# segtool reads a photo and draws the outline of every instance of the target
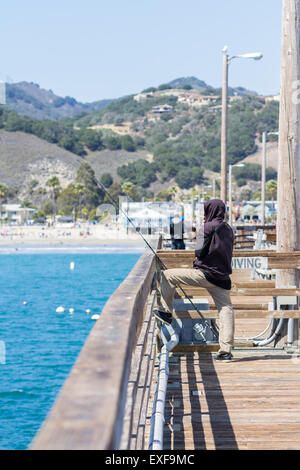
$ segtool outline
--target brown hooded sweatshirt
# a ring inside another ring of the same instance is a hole
[[[214,199],[204,203],[204,213],[206,218],[205,222],[200,228],[197,233],[197,241],[195,253],[196,259],[194,262],[194,268],[199,269],[203,272],[207,280],[212,283],[227,290],[231,290],[231,281],[229,276],[232,272],[231,264],[232,260],[233,245],[234,239],[234,234],[232,229],[224,220],[226,208],[224,202],[218,199]]]

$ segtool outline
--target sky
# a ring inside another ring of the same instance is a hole
[[[229,66],[229,86],[241,86],[264,95],[278,94],[280,84],[281,0],[84,0],[12,0],[1,4],[0,52],[0,79],[12,82],[26,81],[38,83],[42,88],[50,89],[59,96],[71,96],[82,102],[90,102],[102,99],[115,98],[139,92],[146,88],[168,82],[178,77],[195,76],[213,87],[220,87],[222,82],[222,49],[226,44],[230,55],[260,51],[264,56],[261,61],[235,59]]]

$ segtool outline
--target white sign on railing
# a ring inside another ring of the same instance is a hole
[[[245,269],[267,269],[268,267],[268,259],[264,257],[236,257],[232,259],[232,269],[240,270]]]

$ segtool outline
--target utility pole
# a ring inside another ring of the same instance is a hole
[[[223,53],[223,74],[222,97],[222,111],[221,134],[221,195],[221,199],[226,205],[227,199],[226,195],[227,193],[227,134],[228,110],[227,106],[228,96],[228,61],[229,57],[226,50]]]
[[[261,208],[262,206],[261,221],[262,225],[265,225],[265,201],[266,181],[266,142],[267,136],[266,132],[263,132],[262,137],[262,145],[263,149],[262,154],[262,162],[261,183]]]
[[[300,129],[299,125],[300,119],[300,97],[299,93],[300,81],[300,0],[283,0],[282,15],[281,75],[279,135],[278,194],[277,237],[277,251],[281,252],[286,251],[291,252],[300,249],[299,229],[300,225]],[[292,269],[277,270],[276,281],[276,287],[285,287],[291,285],[298,285],[298,270]]]
[[[232,166],[230,163],[229,168],[229,203],[229,225],[232,225]]]

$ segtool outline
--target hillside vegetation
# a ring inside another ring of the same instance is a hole
[[[68,187],[67,196],[78,201],[80,197],[76,185],[76,171],[85,162],[98,178],[104,178],[113,195],[128,194],[134,199],[145,198],[171,198],[177,188],[186,192],[206,182],[206,175],[210,172],[219,173],[220,167],[221,90],[212,88],[194,77],[187,77],[144,90],[141,94],[129,96],[109,103],[103,108],[58,119],[39,119],[18,113],[6,107],[0,107],[1,153],[2,182],[9,187],[4,198],[12,194],[32,204],[48,206],[48,210],[54,210],[47,181],[55,175],[60,179],[56,189],[57,197]],[[238,163],[257,151],[257,145],[263,131],[278,131],[278,103],[274,101],[265,102],[264,98],[242,88],[230,90],[228,125],[228,162],[232,164]],[[259,182],[261,175],[261,168],[259,164],[249,163],[242,168],[235,168],[234,175],[237,187],[244,188],[250,181]],[[57,109],[66,106],[76,108],[77,104],[66,98]],[[276,179],[276,170],[269,168],[267,172],[267,179]],[[198,101],[199,94],[207,96],[207,103],[200,106]],[[38,171],[44,176],[38,178]],[[69,201],[66,207],[72,207]],[[61,209],[65,214],[69,210]],[[89,211],[94,210],[90,204]]]
[[[124,181],[131,181],[140,186],[148,188],[155,179],[163,182],[173,179],[181,189],[188,189],[203,181],[204,170],[220,172],[220,140],[221,118],[220,99],[217,98],[213,106],[206,106],[199,108],[189,106],[179,101],[176,95],[161,95],[157,94],[142,101],[136,101],[132,96],[111,104],[99,112],[90,114],[74,122],[77,126],[84,129],[90,126],[99,126],[109,123],[131,122],[131,135],[134,140],[139,139],[144,148],[153,155],[153,162],[137,162],[119,167],[119,174]],[[257,141],[263,131],[276,131],[278,127],[278,103],[274,101],[266,104],[263,98],[256,96],[245,96],[240,99],[233,100],[229,106],[228,127],[228,163],[235,164],[257,151]],[[259,166],[248,165],[244,170],[240,169],[238,173],[239,185],[246,179],[259,180]],[[155,116],[151,111],[153,107],[165,104],[173,107],[171,111]],[[276,177],[270,169],[267,176]],[[113,139],[119,140],[116,135]]]

